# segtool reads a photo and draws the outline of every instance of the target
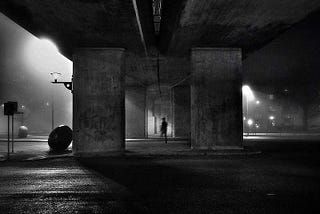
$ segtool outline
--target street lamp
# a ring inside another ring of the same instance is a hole
[[[254,100],[254,96],[252,91],[250,87],[248,85],[245,85],[242,87],[242,91],[243,95],[246,99],[246,118],[249,118],[248,105],[249,101],[250,101]],[[248,133],[249,131],[249,127],[248,128],[247,136],[250,133]],[[248,125],[249,125],[249,121],[248,120]]]
[[[65,87],[72,92],[72,81],[68,82],[62,81],[58,81],[58,79],[61,74],[60,72],[53,72],[49,73],[53,76],[54,81],[50,83],[57,84],[64,84]]]
[[[276,118],[273,116],[269,116],[270,121],[271,120],[274,120]]]
[[[58,81],[58,79],[61,75],[61,73],[59,72],[52,72],[49,74],[51,74],[53,78],[53,82],[50,83],[55,84],[64,84],[65,87],[72,92],[72,85],[73,87],[72,81],[68,82],[60,81]],[[51,101],[52,99],[51,113],[52,131],[54,128],[54,89],[52,93],[52,97]]]
[[[54,91],[55,93],[54,88],[52,88],[51,99],[51,125],[53,131],[54,128]],[[59,72],[51,72],[50,74],[52,75],[55,83],[59,82],[57,81],[58,77],[62,74]]]

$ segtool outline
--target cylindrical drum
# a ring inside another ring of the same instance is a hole
[[[72,129],[69,127],[65,125],[62,125],[56,128],[50,133],[48,141],[48,144],[52,151],[62,151],[67,149],[70,144],[72,140]]]
[[[26,138],[28,135],[28,128],[25,126],[20,126],[18,132],[18,138]]]

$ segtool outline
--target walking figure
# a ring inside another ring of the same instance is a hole
[[[167,143],[167,125],[168,125],[165,119],[166,118],[162,118],[161,131],[161,136],[162,138],[164,134],[165,139],[165,143]]]

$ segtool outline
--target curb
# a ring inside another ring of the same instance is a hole
[[[126,151],[122,157],[177,157],[211,157],[218,156],[216,157],[227,156],[244,156],[259,155],[263,153],[260,151],[197,151],[199,152],[191,151],[180,151],[169,153],[155,153],[151,152],[147,153],[142,153]],[[45,160],[62,158],[66,158],[75,157],[72,152],[67,154],[53,155],[40,154],[36,154],[30,157],[27,157],[23,158],[18,155],[16,157],[12,157],[8,159],[4,155],[0,155],[0,162],[11,161],[34,161]],[[121,157],[121,154],[120,156],[117,157]]]

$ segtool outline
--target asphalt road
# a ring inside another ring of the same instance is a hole
[[[107,158],[85,159],[78,160],[72,157],[37,161],[13,161],[0,162],[0,213],[191,213],[316,213],[320,213],[320,185],[319,144],[293,143],[293,149],[287,149],[289,144],[271,144],[267,147],[261,146],[262,154],[245,156],[191,156],[187,157],[167,156],[134,156]]]

